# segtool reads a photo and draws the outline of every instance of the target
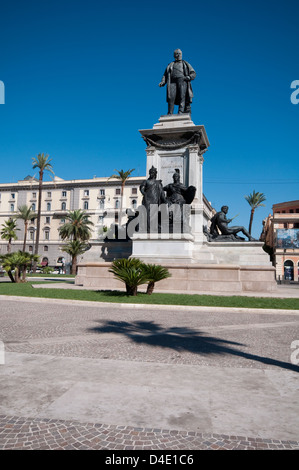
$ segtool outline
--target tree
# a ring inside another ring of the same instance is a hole
[[[37,223],[37,227],[35,241],[35,254],[38,255],[39,245],[40,232],[41,210],[42,194],[43,180],[43,176],[46,171],[54,175],[53,169],[51,163],[52,159],[49,159],[49,155],[45,155],[43,154],[38,154],[36,158],[32,158],[33,169],[38,168],[39,170],[39,179],[38,200]],[[33,269],[34,273],[36,270],[36,264],[34,264]]]
[[[116,259],[112,262],[112,266],[109,270],[109,272],[113,273],[116,278],[125,284],[127,294],[135,296],[137,295],[137,290],[138,286],[147,282],[147,278],[146,274],[143,269],[143,264],[140,260],[136,258],[131,258],[127,259],[123,258],[121,259]]]
[[[155,283],[161,280],[171,277],[171,275],[168,270],[168,269],[160,265],[150,264],[144,264],[143,266],[143,270],[146,276],[148,281],[147,294],[150,295],[152,294],[155,286]]]
[[[89,245],[89,244],[79,240],[70,240],[65,246],[61,248],[61,250],[67,253],[71,256],[72,260],[72,274],[76,276],[77,266],[77,257],[82,254],[88,249]]]
[[[26,278],[26,271],[28,266],[32,264],[32,262],[37,262],[39,258],[37,255],[31,254],[27,252],[21,251],[19,251],[1,256],[1,261],[3,266],[12,282],[17,283],[21,282],[25,282]],[[23,273],[22,280],[21,279],[21,273]]]
[[[8,253],[12,252],[11,251],[11,246],[12,240],[17,240],[18,236],[17,238],[16,231],[18,230],[17,225],[15,219],[11,218],[10,218],[2,224],[1,237],[3,239],[8,241],[7,250]]]
[[[69,211],[66,217],[67,221],[59,230],[60,235],[63,240],[67,239],[77,241],[87,241],[91,236],[91,226],[94,226],[93,222],[89,220],[89,215],[84,211],[80,209],[77,209],[73,211]]]
[[[24,235],[23,250],[25,253],[26,247],[27,233],[29,221],[36,218],[37,214],[33,211],[32,212],[31,205],[29,208],[27,205],[23,205],[18,208],[18,213],[16,214],[16,218],[24,221]]]
[[[121,225],[122,220],[123,202],[124,190],[126,182],[130,176],[133,171],[135,171],[135,169],[127,170],[128,171],[120,170],[115,170],[117,169],[114,170],[116,173],[112,175],[107,179],[111,179],[113,178],[117,179],[121,181],[121,201],[120,208],[119,225]]]
[[[265,206],[266,205],[262,203],[266,200],[266,198],[264,194],[259,192],[255,192],[253,189],[253,193],[247,196],[245,196],[246,201],[248,202],[251,208],[250,218],[249,227],[249,234],[251,234],[253,219],[255,210],[259,207]]]
[[[155,283],[163,279],[165,279],[171,276],[167,268],[165,268],[159,265],[146,264],[142,262],[137,258],[123,258],[114,260],[110,269],[109,272],[113,273],[115,277],[126,285],[126,291],[128,295],[137,296],[137,286],[148,283],[147,294],[151,295],[154,289]]]

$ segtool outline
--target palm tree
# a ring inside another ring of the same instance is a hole
[[[86,243],[82,241],[73,239],[68,242],[68,244],[61,248],[61,250],[67,253],[71,256],[72,260],[72,271],[71,271],[73,275],[76,275],[77,267],[77,257],[82,254],[89,248],[89,244]]]
[[[69,211],[66,217],[67,221],[59,230],[60,235],[63,240],[68,239],[76,241],[87,241],[91,236],[91,229],[90,227],[94,225],[92,221],[89,220],[89,215],[84,211],[80,209],[77,209],[73,211]]]
[[[11,246],[12,240],[17,240],[17,238],[16,231],[19,230],[16,223],[15,219],[11,218],[10,218],[2,224],[1,237],[3,239],[8,241],[7,250],[8,253],[12,252],[11,251]]]
[[[23,205],[18,208],[18,213],[16,214],[16,218],[24,221],[24,235],[23,250],[25,253],[27,236],[28,225],[29,221],[36,218],[37,216],[36,212],[32,211],[31,206],[29,208],[27,205]]]
[[[3,266],[12,282],[17,283],[21,282],[20,274],[23,273],[22,282],[25,282],[26,278],[26,270],[29,265],[33,262],[37,262],[39,257],[33,254],[19,250],[18,252],[9,253],[5,255],[1,256],[1,261]],[[14,270],[14,275],[12,274]]]
[[[146,264],[144,265],[143,266],[143,270],[146,276],[148,281],[147,294],[150,295],[152,294],[155,286],[155,283],[161,280],[171,277],[171,275],[168,270],[168,269],[162,266],[153,264]]]
[[[255,210],[259,207],[265,206],[266,205],[262,203],[266,200],[266,198],[264,194],[259,192],[255,192],[253,189],[253,193],[247,196],[245,196],[246,201],[248,202],[251,208],[250,218],[249,227],[249,234],[251,234],[252,225],[253,221],[253,218]]]
[[[127,170],[128,171],[120,170],[115,170],[117,169],[114,170],[116,173],[112,175],[108,178],[108,180],[113,178],[117,179],[121,181],[121,201],[120,208],[119,225],[121,225],[122,217],[123,204],[123,200],[124,190],[126,182],[130,176],[133,171],[135,171],[135,169]]]
[[[33,169],[38,168],[39,170],[39,180],[38,201],[37,222],[37,226],[35,242],[35,254],[38,255],[39,245],[40,232],[41,210],[42,192],[43,180],[44,172],[49,172],[54,175],[53,169],[51,163],[52,159],[49,159],[49,155],[42,154],[38,154],[36,158],[32,158]],[[36,272],[36,262],[33,267],[33,271]]]
[[[115,278],[121,281],[125,284],[127,294],[135,296],[137,295],[137,290],[138,286],[147,282],[147,277],[143,269],[143,264],[140,260],[136,258],[131,258],[127,259],[123,258],[121,259],[116,259],[112,262],[112,266],[108,271],[114,274]]]

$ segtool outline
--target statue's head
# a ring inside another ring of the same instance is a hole
[[[182,51],[180,49],[176,49],[174,52],[174,56],[175,60],[182,60]]]
[[[180,171],[179,169],[175,169],[175,173],[173,175],[173,179],[175,183],[180,181]]]
[[[228,206],[222,206],[221,209],[222,212],[227,213],[228,211]]]
[[[149,169],[149,173],[150,177],[156,177],[157,175],[157,169],[153,166]]]

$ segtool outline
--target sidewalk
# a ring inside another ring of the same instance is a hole
[[[0,449],[93,449],[126,450],[149,449],[155,450],[238,449],[299,449],[298,384],[299,367],[290,362],[290,343],[299,336],[299,312],[268,312],[246,311],[241,316],[234,310],[208,312],[207,308],[194,310],[186,307],[182,309],[137,306],[99,305],[89,302],[52,301],[48,299],[8,299],[0,296],[1,330],[0,337],[5,343],[5,364],[0,366],[2,400],[0,406]]]

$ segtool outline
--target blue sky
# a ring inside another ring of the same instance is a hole
[[[13,182],[33,173],[31,162],[33,157],[42,152],[50,154],[56,176],[66,179],[91,178],[95,175],[108,177],[117,169],[135,169],[134,176],[144,176],[146,164],[145,144],[138,129],[152,128],[160,116],[167,113],[166,90],[158,85],[167,64],[172,60],[174,48],[182,48],[184,58],[191,63],[197,73],[193,86],[192,120],[197,125],[204,124],[210,143],[204,164],[204,194],[217,210],[224,204],[230,205],[229,215],[241,214],[233,222],[248,227],[250,207],[243,197],[255,190],[267,195],[266,207],[256,210],[253,232],[258,237],[262,228],[262,219],[271,212],[273,203],[299,199],[299,106],[291,103],[291,82],[299,79],[298,45],[299,41],[299,1],[251,0],[168,1],[137,2],[133,1],[57,0],[5,1],[1,2],[0,21],[0,79],[5,85],[5,104],[0,106],[0,139],[1,183]]]

